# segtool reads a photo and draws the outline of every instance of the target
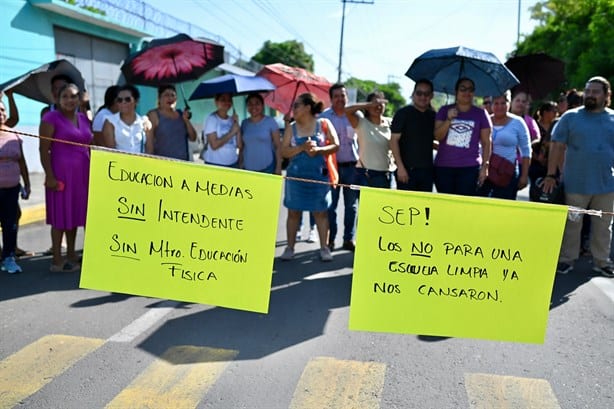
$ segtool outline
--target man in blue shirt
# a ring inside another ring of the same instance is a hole
[[[339,184],[345,185],[343,189],[344,206],[344,220],[343,249],[354,251],[355,245],[354,240],[358,198],[358,191],[349,188],[348,186],[355,183],[356,166],[358,159],[358,145],[356,133],[345,114],[345,107],[348,101],[347,93],[344,84],[338,83],[331,86],[329,93],[332,106],[323,112],[320,117],[330,119],[339,137],[340,146],[336,154],[339,174]],[[338,186],[332,189],[332,203],[328,211],[328,216],[330,229],[328,243],[329,249],[334,250],[337,229],[337,215],[336,211],[342,187]]]
[[[604,212],[601,217],[593,217],[591,221],[591,231],[590,248],[593,259],[593,270],[607,277],[614,277],[612,261],[609,259],[612,235],[612,225],[614,206],[614,110],[608,108],[611,100],[611,84],[603,77],[593,77],[587,82],[584,94],[584,106],[567,111],[558,122],[553,131],[548,167],[548,173],[544,180],[543,189],[547,193],[551,192],[557,183],[556,174],[559,164],[564,162],[563,177],[565,192],[565,204],[584,209],[592,209]],[[567,221],[556,272],[564,274],[570,272],[579,256],[582,218]]]

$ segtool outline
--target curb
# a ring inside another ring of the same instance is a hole
[[[46,211],[44,203],[39,205],[29,206],[21,209],[22,213],[21,217],[19,221],[19,225],[22,226],[29,224],[37,223],[46,219]]]

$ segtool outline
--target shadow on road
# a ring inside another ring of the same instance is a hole
[[[263,357],[297,344],[322,335],[331,309],[349,306],[351,283],[351,270],[345,267],[352,265],[353,254],[348,252],[335,253],[334,262],[326,263],[319,261],[317,250],[297,254],[294,260],[285,262],[275,259],[271,296],[268,315],[217,307],[169,320],[142,342],[139,347],[158,357],[171,346],[180,345],[190,345],[239,350],[238,359],[249,360]]]
[[[550,304],[550,309],[553,309],[569,301],[575,290],[591,280],[593,277],[600,276],[592,270],[592,264],[590,258],[582,257],[575,263],[574,270],[568,274],[556,274]]]

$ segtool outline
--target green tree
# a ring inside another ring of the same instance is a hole
[[[267,40],[256,54],[252,58],[252,60],[265,65],[269,64],[280,63],[290,66],[303,68],[311,72],[314,72],[314,61],[312,55],[306,53],[303,44],[295,40],[290,40],[279,43],[275,43]]]
[[[388,102],[385,114],[387,116],[393,116],[394,112],[395,112],[406,104],[406,100],[402,96],[400,84],[392,82],[385,84],[380,84],[370,80],[363,80],[352,77],[344,82],[346,88],[356,88],[358,91],[358,101],[364,101],[369,93],[377,90],[383,92]]]
[[[533,19],[538,20],[539,24],[532,33],[524,37],[516,51],[517,56],[538,52],[546,52],[550,55],[564,61],[568,88],[577,88],[582,89],[587,79],[596,75],[604,76],[612,83],[614,79],[614,49],[611,44],[614,37],[614,0],[550,0],[538,2],[531,10]]]

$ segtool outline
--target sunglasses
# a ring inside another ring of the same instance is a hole
[[[468,87],[460,86],[459,89],[460,92],[474,92],[475,90],[475,88],[473,87]]]
[[[484,102],[483,100],[483,105],[491,105],[492,103],[492,101],[486,100]]]
[[[116,100],[117,103],[129,103],[133,101],[133,99],[130,95],[129,97],[123,97],[125,98],[119,97],[117,97]]]
[[[416,96],[421,97],[427,97],[431,95],[431,92],[425,91],[416,90],[414,93]]]

